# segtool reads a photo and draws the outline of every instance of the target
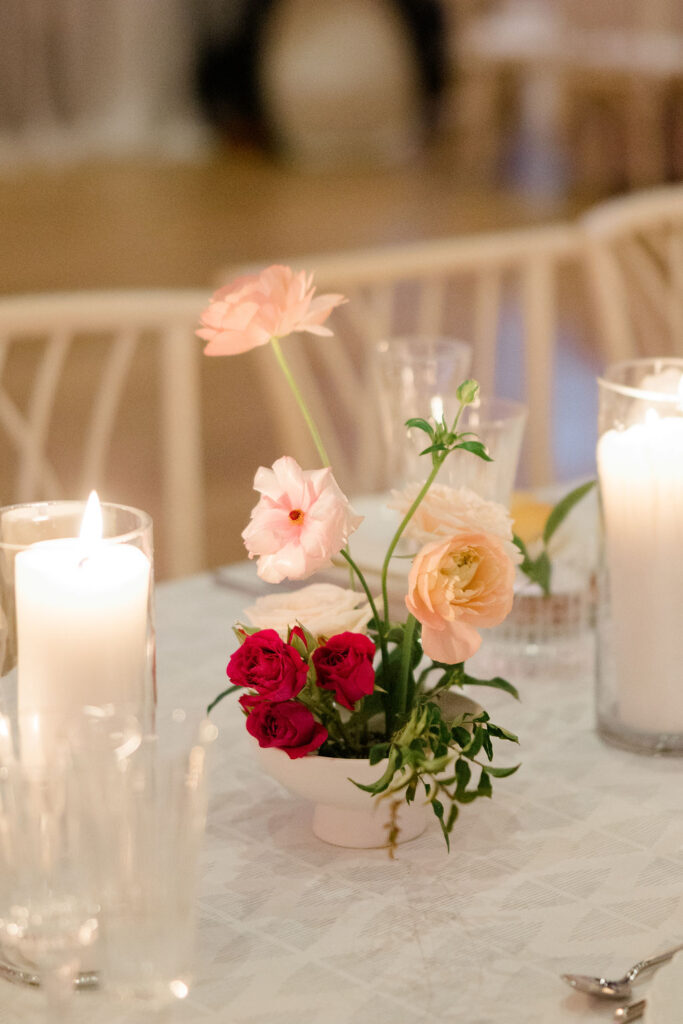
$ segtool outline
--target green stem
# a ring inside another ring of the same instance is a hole
[[[209,715],[215,706],[225,697],[231,693],[236,691],[240,687],[233,685],[231,685],[218,694],[210,704],[206,707],[206,714]]]
[[[382,596],[385,622],[389,620],[387,576],[389,564],[395,550],[407,526],[432,484],[443,462],[441,457],[433,466],[429,475],[404,517],[390,543],[383,564],[381,574]]]
[[[357,577],[365,594],[372,611],[377,630],[378,637],[380,644],[381,658],[384,678],[387,679],[388,655],[388,651],[385,633],[386,625],[386,621],[380,619],[374,598],[370,590],[362,572],[353,559],[347,547],[340,551],[342,556],[348,563],[352,571]]]
[[[411,660],[413,640],[417,621],[413,615],[409,613],[405,626],[402,646],[400,671],[397,685],[392,695],[392,721],[388,730],[391,734],[394,725],[396,716],[404,714],[407,706],[408,683],[411,667]]]
[[[271,337],[271,344],[276,357],[294,397],[301,411],[323,465],[328,468],[331,463],[314,420],[305,402],[292,373],[284,357],[279,341],[276,337]]]

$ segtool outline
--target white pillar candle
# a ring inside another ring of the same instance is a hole
[[[106,540],[82,537],[50,540],[35,544],[16,554],[15,581],[18,659],[18,712],[67,713],[88,704],[125,703],[143,709],[148,663],[147,641],[148,598],[151,580],[151,561],[137,546]]]
[[[620,430],[610,429],[598,440],[597,455],[606,539],[619,720],[628,727],[651,733],[683,733],[683,416],[660,416],[652,410],[644,421]]]

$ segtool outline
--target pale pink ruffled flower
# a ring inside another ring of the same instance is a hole
[[[477,629],[494,626],[502,622],[512,608],[515,568],[500,538],[483,532],[462,532],[444,541],[435,541],[424,546],[415,557],[409,577],[409,590],[405,600],[407,608],[422,623],[422,644],[425,655],[436,661],[453,664],[468,660],[478,649],[482,641]]]
[[[468,487],[454,488],[450,486],[434,483],[406,527],[404,537],[422,545],[441,539],[446,539],[464,531],[483,532],[499,537],[507,554],[516,565],[522,561],[521,551],[513,541],[513,521],[508,511],[503,504],[484,499]],[[405,515],[422,487],[422,483],[415,482],[409,484],[400,491],[392,491],[388,507],[397,511],[401,516]]]
[[[206,310],[200,316],[201,328],[195,333],[208,342],[204,350],[205,355],[214,356],[238,354],[268,343],[271,338],[282,338],[294,332],[307,332],[319,335],[331,335],[331,330],[321,326],[335,307],[346,301],[341,295],[331,294],[315,296],[311,275],[303,271],[296,274],[290,267],[273,265],[256,274],[242,276],[216,292]]]
[[[262,494],[251,514],[251,521],[242,534],[250,558],[258,557],[258,575],[267,582],[278,583],[287,578],[295,580],[305,579],[317,570],[330,565],[332,557],[340,552],[351,534],[362,522],[363,517],[356,515],[334,479],[330,468],[310,471],[303,470],[292,457],[281,457],[270,468],[260,467],[255,475],[254,488]]]

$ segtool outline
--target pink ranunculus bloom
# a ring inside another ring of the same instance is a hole
[[[335,480],[329,468],[309,471],[303,470],[293,458],[286,456],[276,460],[271,469],[260,467],[255,475],[254,488],[262,494],[251,514],[251,520],[242,535],[250,558],[258,557],[258,575],[267,582],[278,583],[287,578],[295,580],[305,579],[316,571],[331,564],[331,558],[344,547],[350,535],[362,522],[363,517],[356,515]]]
[[[422,645],[425,654],[433,660],[450,664],[463,662],[477,651],[482,641],[476,629],[495,626],[504,620],[512,606],[515,568],[500,538],[487,533],[471,531],[460,533],[448,539],[427,544],[416,555],[410,572],[406,607],[422,623]]]
[[[325,727],[316,721],[311,711],[296,700],[277,703],[272,703],[266,700],[256,700],[242,698],[240,702],[247,713],[246,726],[249,733],[256,738],[261,747],[274,747],[282,750],[292,759],[301,757],[320,747],[327,740],[328,733]]]
[[[284,642],[275,630],[266,629],[252,635],[248,635],[230,658],[226,672],[233,684],[256,690],[261,696],[273,701],[284,701],[295,697],[303,688],[306,682],[308,667],[294,647]]]
[[[330,638],[324,645],[320,646],[313,652],[312,659],[316,672],[318,685],[323,689],[332,691],[338,703],[353,712],[355,703],[363,697],[372,693],[374,688],[374,670],[372,664],[375,652],[375,644],[367,635],[349,632],[345,632]]]
[[[234,355],[268,343],[271,338],[282,338],[294,332],[307,332],[319,335],[331,335],[331,331],[322,325],[334,308],[346,301],[342,295],[330,294],[315,296],[311,275],[303,271],[296,274],[290,267],[273,265],[256,274],[243,276],[217,291],[200,317],[201,326],[196,335],[209,342],[203,351],[208,356]]]

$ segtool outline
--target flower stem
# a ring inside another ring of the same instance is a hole
[[[391,695],[391,727],[388,731],[392,732],[396,716],[404,714],[407,708],[408,683],[411,667],[411,661],[413,641],[417,620],[413,615],[409,613],[405,626],[402,645],[400,671],[397,684]]]
[[[386,637],[386,631],[388,623],[388,618],[380,619],[374,598],[365,579],[364,575],[351,556],[347,547],[340,552],[358,579],[370,605],[376,627],[380,648],[383,682],[387,684],[389,677],[388,671],[389,667],[389,655]],[[387,723],[391,717],[391,695],[388,691],[383,702],[385,706],[385,719]]]
[[[442,457],[433,466],[429,475],[404,517],[390,543],[383,564],[381,574],[381,581],[384,616],[385,621],[389,620],[387,575],[390,561],[401,537],[412,517],[431,486],[443,461]]]
[[[303,416],[323,465],[328,468],[331,463],[314,420],[305,402],[294,377],[284,357],[278,338],[271,337],[271,344],[277,360]]]

